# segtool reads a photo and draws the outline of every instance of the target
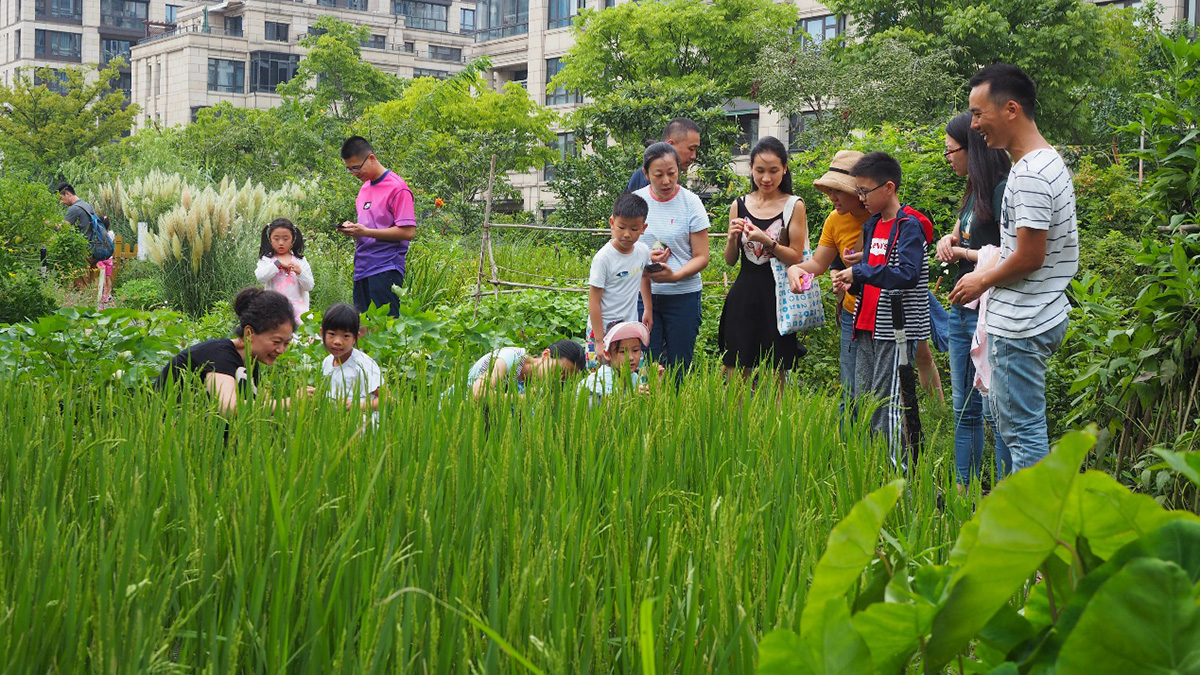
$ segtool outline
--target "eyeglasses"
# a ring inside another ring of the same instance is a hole
[[[942,153],[944,157],[949,158],[951,155],[966,149],[964,147],[960,147],[952,149],[947,149]]]
[[[355,174],[360,173],[364,166],[370,159],[371,155],[369,154],[359,165],[355,166],[348,166],[346,167],[348,171]]]
[[[868,190],[864,190],[863,188],[856,188],[855,192],[859,198],[864,198],[871,193],[881,188],[890,183],[889,181]]]

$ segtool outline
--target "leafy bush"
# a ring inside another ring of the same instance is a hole
[[[162,270],[158,265],[149,260],[127,259],[117,268],[114,279],[114,288],[120,288],[123,284],[140,279],[162,279]]]
[[[0,174],[0,271],[9,270],[13,264],[19,262],[32,267],[38,264],[39,249],[53,230],[50,225],[62,223],[62,215],[55,194],[40,183],[28,182],[10,173]]]
[[[83,271],[87,269],[90,256],[90,247],[86,238],[73,227],[67,227],[53,235],[47,245],[47,267],[61,283],[78,278]]]
[[[974,517],[964,525],[946,565],[920,560],[924,555],[906,548],[902,537],[884,534],[885,545],[879,549],[880,532],[905,488],[899,479],[865,497],[834,529],[814,573],[796,633],[784,628],[767,635],[760,644],[758,673],[906,673],[918,658],[924,673],[942,672],[953,662],[960,673],[1073,672],[1118,673],[1148,670],[1183,673],[1200,661],[1199,584],[1200,517],[1185,511],[1166,511],[1148,497],[1132,494],[1107,474],[1079,469],[1096,437],[1077,431],[1063,438],[1047,459],[1002,481],[977,507]],[[1195,474],[1182,457],[1171,459]],[[1147,645],[1174,645],[1159,650]]]
[[[1076,195],[1077,215],[1081,238],[1085,233],[1097,237],[1105,237],[1110,232],[1119,232],[1128,239],[1136,240],[1147,233],[1147,213],[1143,204],[1146,188],[1137,185],[1133,171],[1122,164],[1112,164],[1099,168],[1091,157],[1083,157],[1073,169],[1073,181]]]
[[[0,273],[0,324],[13,323],[34,319],[47,315],[54,311],[57,305],[53,295],[48,290],[37,272],[27,267],[19,266]]]
[[[142,278],[126,282],[118,289],[114,290],[114,297],[121,306],[139,310],[161,309],[166,307],[164,288],[162,280],[158,278]]]
[[[312,269],[315,285],[310,294],[310,305],[312,309],[322,312],[333,304],[341,302],[352,303],[354,250],[352,241],[343,236],[324,230],[301,230],[305,240],[305,257]]]

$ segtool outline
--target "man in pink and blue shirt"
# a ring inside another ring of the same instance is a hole
[[[358,135],[345,140],[340,154],[347,169],[363,182],[357,197],[357,223],[345,221],[337,228],[340,233],[356,240],[355,247],[353,301],[356,308],[363,313],[373,304],[378,307],[388,305],[390,316],[399,316],[399,299],[392,287],[402,285],[405,272],[406,253],[416,232],[415,211],[413,194],[403,179],[381,165],[368,141]]]

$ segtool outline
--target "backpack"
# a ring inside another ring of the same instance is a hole
[[[105,222],[93,211],[89,212],[85,211],[90,220],[85,237],[88,241],[93,260],[97,262],[112,258],[115,252],[113,239],[109,237],[108,230]]]

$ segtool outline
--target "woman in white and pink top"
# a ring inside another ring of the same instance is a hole
[[[300,325],[302,315],[308,311],[310,306],[309,294],[315,284],[310,264],[303,258],[304,246],[303,237],[297,228],[287,218],[278,218],[264,228],[260,248],[260,259],[255,271],[256,278],[267,289],[281,293],[291,302],[296,323]]]

